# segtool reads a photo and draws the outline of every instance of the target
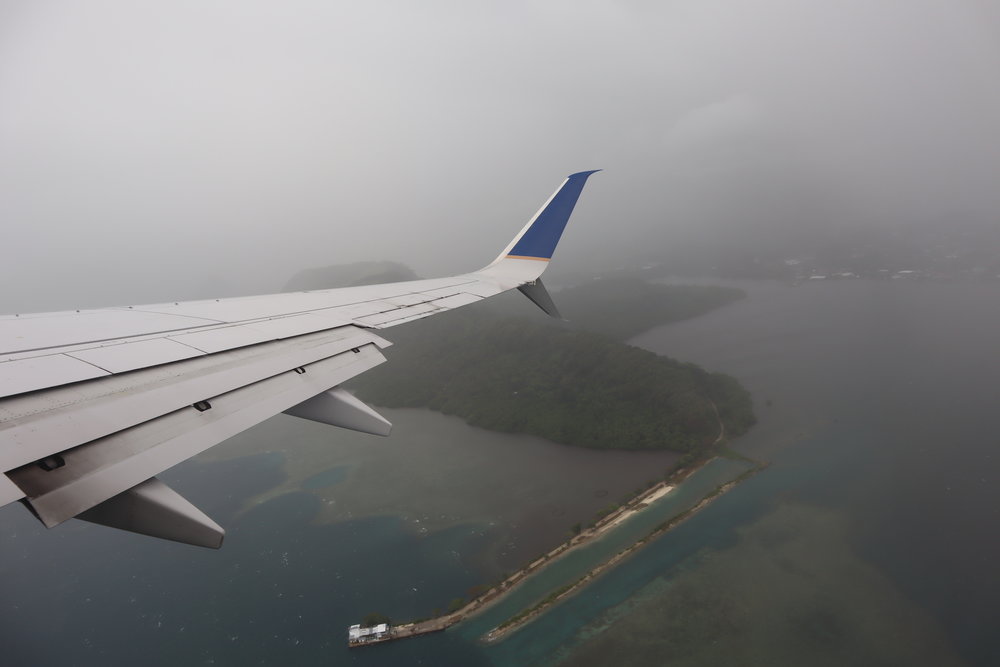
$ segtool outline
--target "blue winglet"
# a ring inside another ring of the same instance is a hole
[[[600,169],[575,173],[569,176],[560,188],[541,209],[532,220],[516,242],[507,253],[506,257],[514,259],[533,259],[546,261],[551,258],[588,177]]]

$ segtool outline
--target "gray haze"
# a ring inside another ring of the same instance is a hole
[[[1000,14],[991,0],[681,0],[670,2],[200,2],[13,2],[0,4],[0,275],[3,311],[36,310],[273,291],[301,268],[366,259],[402,260],[424,276],[473,269],[490,260],[568,172],[606,168],[589,186],[558,257],[569,266],[592,260],[608,266],[652,247],[705,243],[777,243],[784,235],[910,225],[994,224],[1000,220]]]

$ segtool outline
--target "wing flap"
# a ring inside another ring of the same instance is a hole
[[[224,351],[264,342],[283,339],[315,332],[347,326],[351,323],[350,320],[332,313],[319,312],[300,314],[238,324],[178,335],[170,336],[173,340],[209,353]]]
[[[56,388],[42,395],[22,395],[0,402],[0,437],[7,445],[0,450],[0,470],[8,470],[125,429],[194,403],[367,344],[385,347],[388,343],[374,334],[354,327],[344,328],[196,358],[161,367],[112,376],[80,385]]]
[[[62,453],[63,465],[47,471],[34,462],[11,471],[7,475],[23,492],[34,513],[50,528],[132,487],[246,429],[385,361],[377,346],[371,342],[355,351],[350,350],[305,366],[304,373],[289,371],[217,396],[205,395],[201,400],[211,407],[202,410],[189,406]]]
[[[430,303],[422,303],[416,305],[403,308],[399,308],[363,317],[357,318],[358,323],[364,326],[375,327],[383,326],[392,321],[416,315],[429,314],[439,309]]]
[[[19,394],[46,388],[110,375],[109,372],[79,359],[62,354],[49,355],[0,363],[0,396]]]
[[[102,369],[112,374],[186,359],[204,354],[202,351],[167,338],[153,339],[115,344],[74,352],[67,355]]]
[[[161,334],[220,323],[212,319],[194,319],[189,317],[158,313],[143,312],[132,308],[109,308],[94,310],[57,312],[4,318],[0,327],[0,355],[7,355],[25,351],[50,349],[83,343],[97,343],[154,334]]]
[[[462,293],[435,300],[432,303],[436,308],[446,310],[454,309],[466,305],[481,301],[483,297],[477,295]]]
[[[504,287],[498,284],[491,276],[489,279],[483,279],[477,282],[464,286],[462,293],[467,294],[471,294],[483,298],[485,298],[497,295],[513,287]]]

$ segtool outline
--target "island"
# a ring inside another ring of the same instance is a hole
[[[576,329],[566,329],[530,320],[493,316],[487,311],[473,308],[446,313],[393,332],[395,345],[387,351],[391,361],[356,378],[349,386],[364,401],[387,407],[426,408],[458,417],[475,426],[501,432],[531,434],[559,443],[591,448],[644,450],[661,448],[688,454],[713,441],[718,433],[718,417],[732,436],[744,433],[755,422],[750,395],[734,378],[630,346],[603,335]]]

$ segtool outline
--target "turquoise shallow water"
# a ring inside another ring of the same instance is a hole
[[[624,605],[659,579],[670,579],[670,573],[685,567],[697,567],[697,555],[713,550],[730,548],[735,542],[736,529],[773,508],[776,495],[805,493],[810,499],[818,490],[802,477],[801,461],[784,461],[774,465],[743,482],[718,498],[692,518],[633,554],[623,566],[614,568],[567,602],[559,605],[492,651],[491,660],[497,665],[553,664],[557,659],[571,655],[574,647],[596,633],[607,631],[612,625],[610,619],[622,613],[617,607]],[[832,454],[823,466],[825,476],[834,468],[849,469],[849,459],[844,449],[834,447],[840,439],[814,443],[817,455]]]
[[[757,507],[731,536],[734,544],[710,552],[716,561],[737,564],[759,553],[757,572],[730,583],[740,596],[715,605],[698,626],[703,649],[673,656],[673,664],[714,664],[726,659],[710,647],[730,644],[728,657],[743,655],[763,636],[757,660],[792,664],[825,660],[869,664],[998,664],[1000,647],[989,621],[1000,592],[1000,534],[990,528],[1000,516],[1000,464],[993,420],[1000,377],[996,341],[1000,326],[1000,285],[847,281],[795,287],[765,283],[741,283],[751,294],[749,300],[701,318],[646,333],[633,342],[738,376],[758,400],[759,425],[737,445],[753,456],[772,459],[774,466],[719,505],[733,513]],[[792,561],[780,539],[766,549],[753,548],[781,517],[799,514],[784,530],[812,547],[798,549]],[[666,592],[607,630],[606,635],[636,630],[643,614],[654,616],[670,609]],[[668,643],[636,641],[631,650],[637,665],[658,652],[661,658],[671,649]],[[709,586],[698,574],[714,567],[688,562],[670,578],[676,588],[688,580]],[[574,655],[573,663],[588,664],[587,653],[598,655],[601,642],[594,640]],[[769,627],[739,615],[740,608],[754,608],[773,621]],[[824,564],[809,579],[787,574],[817,561]],[[764,573],[774,563],[788,563],[785,572]],[[796,595],[773,595],[780,585]],[[749,577],[768,586],[746,586]],[[828,526],[813,535],[811,524]],[[748,495],[760,489],[759,501]]]
[[[600,539],[573,551],[531,577],[505,598],[482,613],[457,626],[453,631],[468,639],[476,639],[515,614],[535,604],[553,590],[574,582],[590,570],[649,533],[664,521],[691,507],[717,486],[736,477],[749,467],[744,463],[725,459],[716,459],[692,475],[669,494],[621,524]],[[511,637],[521,632],[534,635],[523,629]]]

